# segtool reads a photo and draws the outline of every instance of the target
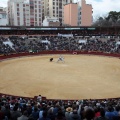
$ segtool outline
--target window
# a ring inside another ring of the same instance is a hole
[[[17,17],[18,23],[19,26],[20,24],[20,19],[21,18]]]
[[[59,11],[59,17],[62,17],[62,11]]]
[[[17,16],[20,16],[19,12],[17,12]]]
[[[18,16],[17,18],[18,22],[20,19]]]
[[[62,9],[62,3],[59,3],[59,9]]]
[[[6,18],[6,14],[2,14],[2,18]]]
[[[19,11],[19,8],[17,8],[17,11]]]
[[[33,3],[33,1],[30,1],[31,6]]]
[[[34,7],[32,6],[30,6],[30,9],[34,9]]]

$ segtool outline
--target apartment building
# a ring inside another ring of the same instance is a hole
[[[9,0],[8,3],[8,15],[9,25],[16,26],[30,26],[30,7],[29,3],[28,3],[23,0]]]
[[[64,22],[64,18],[63,20],[64,14],[64,5],[71,2],[71,0],[43,0],[42,4],[43,2],[43,19],[45,19],[45,16],[53,17],[57,17],[59,19],[60,23],[61,26]]]
[[[71,0],[8,0],[8,15],[9,25],[18,26],[42,26],[42,23],[45,18],[45,16],[51,17],[55,17],[59,19],[60,23],[61,26],[64,22],[63,16],[64,17],[63,11],[64,12],[63,8],[64,10],[64,5],[71,2]]]
[[[64,26],[77,26],[78,24],[78,18],[77,20],[78,16],[78,4],[74,3],[68,3],[70,4],[66,4],[64,7]]]
[[[86,4],[86,1],[85,0],[81,0],[77,3],[78,5],[78,26],[91,26],[93,22],[93,18],[92,13],[93,15],[92,6],[91,4]]]
[[[41,26],[42,24],[42,6],[43,8],[42,0],[31,0],[29,1],[30,3],[30,25],[33,26]]]
[[[42,22],[42,7],[41,0],[28,0],[30,1],[26,0],[9,0],[8,3],[8,15],[9,25],[16,26],[41,26]]]
[[[8,0],[8,17],[9,25],[16,26],[42,26],[43,21],[45,18],[45,16],[52,17],[54,17],[58,19],[60,23],[60,25],[62,25],[66,24],[72,26],[90,26],[92,23],[92,6],[88,4],[87,5],[85,0],[79,0],[81,1],[77,2],[77,5],[72,3],[74,1],[72,0]]]
[[[70,3],[65,5],[64,8],[64,25],[67,26],[91,26],[93,21],[92,12],[92,5],[88,4],[87,5],[85,0],[80,0],[79,2],[75,3]]]

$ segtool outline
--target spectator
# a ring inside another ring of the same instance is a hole
[[[66,108],[65,116],[66,120],[70,120],[71,117],[70,116],[71,112],[73,112],[73,109],[71,107],[67,107],[69,108]]]
[[[8,117],[6,118],[11,119],[11,116],[10,107],[11,106],[7,105],[6,104],[4,113],[5,117]]]
[[[55,120],[66,120],[64,114],[63,116],[63,112],[60,110],[59,112],[58,110],[57,116],[56,114]]]
[[[37,98],[37,101],[40,102],[41,102],[42,98],[42,96],[40,94]]]
[[[94,120],[95,115],[94,111],[90,108],[88,108],[85,112],[85,120]]]
[[[105,116],[105,112],[103,108],[101,108],[100,111],[100,116],[99,116],[94,120],[108,120]]]
[[[18,107],[16,105],[13,109],[13,111],[11,113],[11,119],[14,120],[18,120],[16,119],[22,115],[18,110]]]
[[[37,106],[35,106],[33,112],[32,113],[32,117],[35,119],[33,120],[38,120],[39,116],[39,112]]]
[[[47,113],[48,112],[44,111],[41,118],[38,120],[49,120],[51,119],[47,117]]]
[[[28,115],[27,111],[24,111],[22,116],[17,118],[17,120],[28,120]]]
[[[3,120],[4,118],[4,114],[2,110],[1,112],[1,105],[0,107],[0,120]]]

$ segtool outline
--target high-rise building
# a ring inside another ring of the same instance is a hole
[[[45,16],[50,17],[50,18],[53,17],[57,18],[60,22],[60,25],[68,24],[66,20],[69,18],[69,24],[71,25],[86,26],[90,26],[92,23],[92,6],[88,4],[87,5],[85,0],[80,0],[77,4],[72,4],[73,0],[8,0],[8,17],[9,25],[18,26],[42,26],[43,21],[45,18]],[[68,5],[70,7],[65,7]],[[75,20],[77,21],[75,24]],[[70,15],[69,17],[67,16]],[[68,13],[69,11],[69,15]]]
[[[61,24],[61,26],[64,22],[63,19],[64,15],[63,11],[64,13],[64,5],[71,2],[71,0],[42,0],[43,2],[42,1],[43,5],[43,18],[44,20],[45,16],[53,17],[57,17],[59,20]]]
[[[78,3],[78,26],[91,26],[93,21],[93,18],[92,13],[93,13],[92,9],[92,5],[90,4],[86,4],[86,1],[84,0],[80,0]]]
[[[91,26],[92,24],[92,17],[93,19],[92,14],[92,5],[88,4],[87,5],[85,0],[80,0],[80,1],[75,4],[76,3],[70,3],[65,5],[64,8],[64,25],[69,26]]]
[[[9,0],[8,3],[8,15],[9,25],[16,26],[30,26],[30,7],[29,3],[24,1],[25,0]]]
[[[66,4],[64,7],[64,25],[67,26],[77,26],[78,24],[77,25],[78,22],[78,18],[77,20],[78,16],[78,5],[75,3],[68,3],[70,4]]]
[[[30,25],[33,26],[41,26],[42,24],[42,6],[43,8],[42,0],[29,0],[30,2]]]
[[[42,9],[42,22],[45,18],[45,16],[49,16],[50,18],[49,13],[49,0],[42,0],[42,6],[43,4]]]
[[[8,3],[8,15],[9,25],[18,26],[41,26],[42,22],[42,7],[41,0],[28,0],[30,1],[26,0],[9,0]]]

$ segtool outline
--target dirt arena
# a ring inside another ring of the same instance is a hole
[[[120,97],[120,59],[111,57],[96,56],[80,55],[64,55],[65,59],[65,63],[60,62],[56,64],[57,58],[58,60],[59,55],[48,55],[46,56],[42,56],[26,57],[18,58],[7,60],[0,62],[0,93],[3,93],[15,95],[32,97],[41,94],[41,95],[51,99],[83,99],[98,98],[96,99],[105,98],[111,98]],[[52,56],[54,58],[53,62],[49,62],[49,60]]]

